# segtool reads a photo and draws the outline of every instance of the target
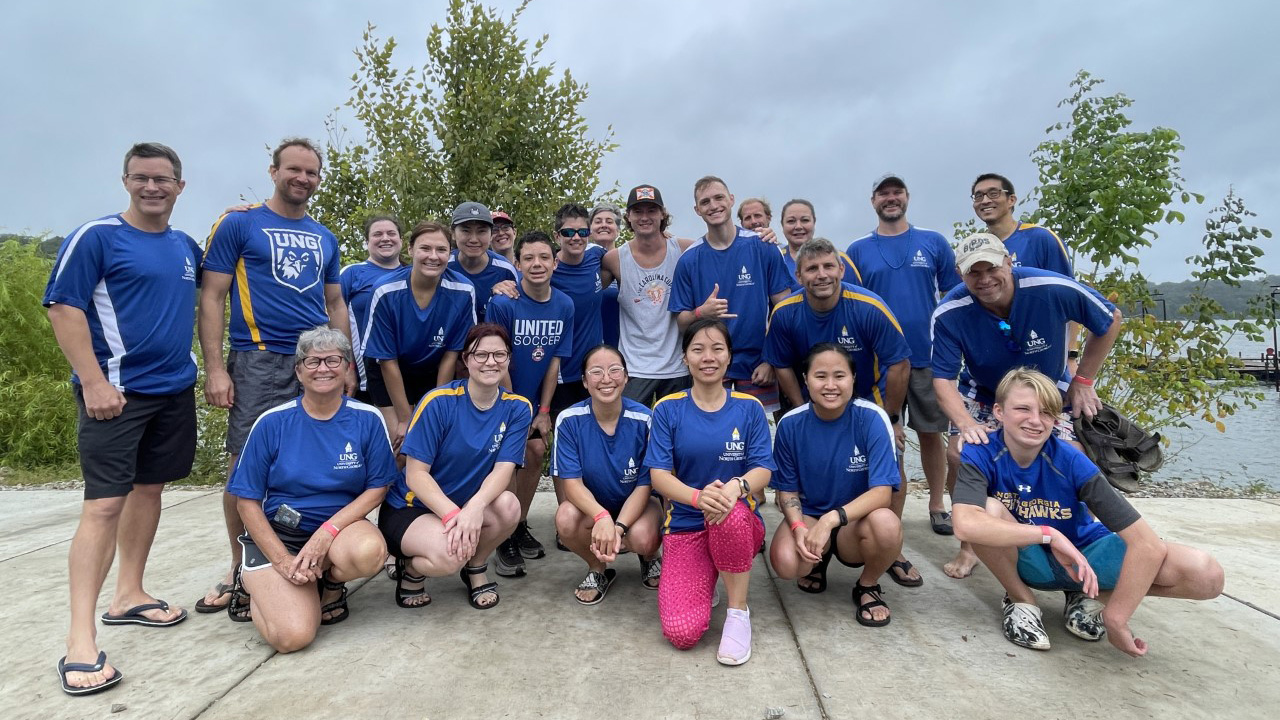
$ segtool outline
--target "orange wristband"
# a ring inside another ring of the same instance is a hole
[[[327,532],[330,533],[332,537],[336,539],[340,531],[340,530],[329,521],[326,521],[319,526]]]
[[[447,513],[442,517],[442,524],[446,524],[460,513],[462,507],[455,507],[454,509]]]
[[[593,522],[598,522],[603,519],[609,518],[611,516],[607,510],[602,510],[593,517]]]
[[[790,528],[793,531],[799,527],[804,526],[804,520],[798,520],[791,523]]]
[[[691,505],[696,508],[698,507],[698,502],[700,495],[700,490],[695,489],[693,493],[692,502],[691,500]]]

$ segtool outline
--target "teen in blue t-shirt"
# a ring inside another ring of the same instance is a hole
[[[510,371],[513,391],[531,401],[541,403],[543,386],[553,361],[558,360],[557,366],[566,362],[572,350],[574,304],[566,294],[549,286],[546,300],[535,300],[525,288],[528,278],[523,276],[521,282],[517,285],[519,296],[513,299],[504,295],[495,295],[490,299],[486,313],[487,321],[500,325],[510,333],[515,348]],[[555,384],[557,374],[551,373],[550,378],[551,385]]]
[[[83,225],[67,237],[59,251],[42,300],[43,306],[62,304],[82,310],[88,325],[94,354],[107,381],[121,391],[152,395],[175,394],[192,386],[196,379],[196,366],[191,352],[200,248],[189,235],[171,228],[159,233],[146,232],[130,226],[119,213]],[[72,382],[80,385],[80,379],[73,373]]]
[[[262,203],[242,212],[230,212],[220,217],[211,230],[204,258],[204,269],[235,276],[231,286],[231,318],[229,330],[231,349],[239,351],[262,349],[283,354],[292,354],[300,333],[329,321],[325,298],[325,285],[339,284],[340,254],[337,240],[329,230],[308,216],[299,219],[285,218]]]
[[[485,310],[494,285],[507,281],[516,282],[518,273],[514,265],[501,255],[490,250],[486,254],[486,263],[481,269],[474,273],[468,271],[460,260],[456,251],[450,260],[449,269],[458,273],[475,287],[475,314],[479,322],[485,321]]]

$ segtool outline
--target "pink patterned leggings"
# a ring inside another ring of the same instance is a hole
[[[664,637],[681,650],[694,647],[708,628],[711,612],[711,603],[718,572],[737,573],[748,572],[766,534],[763,522],[743,502],[739,502],[722,524],[708,526],[701,531],[665,535],[663,539],[663,559],[662,576],[658,594],[658,609]]]

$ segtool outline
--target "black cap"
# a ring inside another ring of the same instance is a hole
[[[650,185],[641,185],[632,189],[629,194],[625,208],[630,209],[637,204],[646,203],[652,203],[661,208],[665,208],[661,194],[657,188]]]

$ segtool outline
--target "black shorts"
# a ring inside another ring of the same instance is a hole
[[[242,572],[250,572],[271,567],[271,563],[247,531],[237,538],[243,550]],[[289,528],[271,521],[270,525],[277,537],[291,554],[297,555],[310,539],[315,532]]]
[[[641,403],[651,408],[658,400],[667,395],[689,389],[691,385],[691,376],[687,374],[672,378],[648,378],[630,377],[624,389],[624,396]]]
[[[438,362],[424,366],[400,366],[406,397],[411,407],[416,406],[417,402],[428,392],[436,387],[439,370]],[[367,388],[372,405],[379,407],[393,407],[378,360],[365,358],[366,368]]]
[[[124,392],[126,402],[120,415],[109,420],[96,420],[87,415],[81,385],[73,384],[74,394],[79,410],[78,443],[81,468],[85,483],[84,500],[127,496],[135,484],[158,484],[180,479],[189,475],[194,461],[197,433],[194,387],[169,395],[144,395]]]
[[[434,514],[428,509],[411,505],[403,508],[394,508],[385,502],[379,507],[378,520],[378,526],[384,538],[389,554],[400,559],[406,557],[401,548],[401,541],[409,528],[415,520],[424,515]]]
[[[590,397],[588,392],[580,379],[557,385],[550,404],[550,410],[553,420],[563,410]],[[537,406],[537,399],[530,398],[530,402]]]

